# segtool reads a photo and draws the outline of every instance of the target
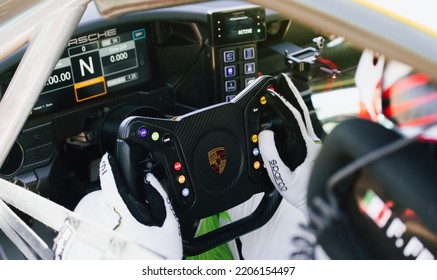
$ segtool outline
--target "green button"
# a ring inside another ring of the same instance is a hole
[[[159,138],[160,136],[158,132],[153,132],[151,136],[152,140],[155,141],[159,140]]]

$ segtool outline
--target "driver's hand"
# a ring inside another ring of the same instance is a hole
[[[307,107],[299,92],[287,75],[282,74],[279,78],[278,89],[279,94],[273,90],[266,97],[274,111],[275,118],[279,120],[280,125],[273,124],[270,128],[262,131],[259,135],[259,142],[260,152],[269,176],[275,187],[286,200],[302,212],[305,217],[308,218],[307,200],[307,187],[312,169],[313,163],[320,150],[322,145],[320,140],[315,134]],[[283,97],[287,95],[288,101]]]
[[[116,231],[127,239],[167,259],[182,259],[182,243],[178,221],[174,213],[168,196],[160,183],[151,172],[144,175],[144,186],[138,186],[144,188],[144,201],[138,201],[129,193],[118,170],[116,161],[108,153],[102,157],[100,164],[100,175],[101,189],[85,196],[76,207],[75,212],[85,217]],[[61,258],[68,259],[100,259],[104,257],[104,252],[100,252],[88,245],[73,242],[68,248],[60,248],[63,253]]]
[[[270,259],[309,258],[326,259],[326,255],[315,244],[315,236],[300,225],[308,225],[307,196],[307,187],[314,160],[321,147],[321,142],[314,132],[307,107],[300,94],[291,81],[286,75],[280,75],[278,79],[278,84],[275,90],[266,96],[269,107],[273,109],[271,113],[271,126],[261,132],[258,138],[261,155],[271,180],[280,193],[284,198],[275,214],[267,224],[256,230],[240,237],[241,246],[239,250],[236,242],[229,242],[229,248],[235,258],[254,259]],[[258,194],[242,204],[229,210],[230,221],[236,221],[253,213],[262,197]]]

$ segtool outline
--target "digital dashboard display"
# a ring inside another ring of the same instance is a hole
[[[265,8],[255,7],[250,9],[227,11],[216,11],[208,13],[208,20],[210,28],[210,34],[211,45],[215,46],[236,44],[250,42],[254,42],[264,40],[266,36]]]
[[[151,70],[148,61],[149,55],[146,42],[147,32],[143,26],[138,28],[109,28],[74,38],[69,41],[65,50],[47,81],[38,101],[33,109],[33,115],[49,111],[67,108],[70,106],[111,93],[121,88],[132,86],[151,80]]]

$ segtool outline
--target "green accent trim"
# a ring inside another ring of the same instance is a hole
[[[224,244],[219,246],[201,254],[195,256],[187,257],[187,260],[233,260],[234,258],[227,244]],[[229,214],[226,210],[225,212],[208,217],[201,220],[196,236],[200,236],[221,227],[220,220],[224,220],[230,222],[231,220]]]

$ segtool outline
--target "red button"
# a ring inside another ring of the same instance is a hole
[[[175,162],[174,164],[174,168],[176,171],[180,171],[182,168],[182,164],[179,162]]]

